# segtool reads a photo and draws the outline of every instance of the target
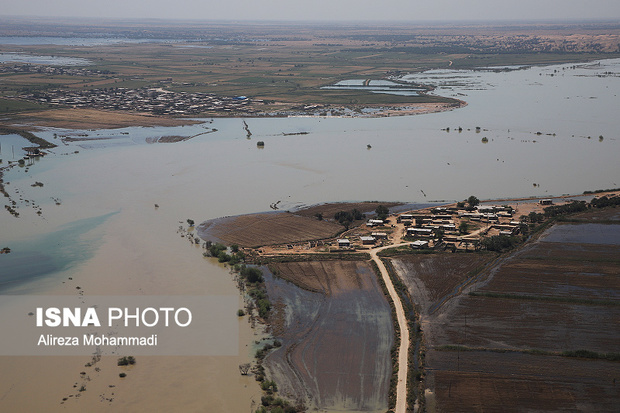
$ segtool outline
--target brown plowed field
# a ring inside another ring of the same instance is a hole
[[[229,245],[236,244],[243,247],[255,247],[329,238],[334,236],[344,228],[336,223],[290,213],[276,213],[255,214],[224,218],[206,222],[198,227],[200,237],[206,240],[222,242]]]
[[[615,383],[620,379],[620,364],[596,360],[570,359],[561,357],[508,353],[436,351],[428,351],[427,360],[434,370],[435,392],[438,412],[532,412],[555,411],[604,412],[616,412],[618,407],[617,402],[620,396],[620,384]]]
[[[430,407],[434,396],[438,412],[571,411],[617,412],[620,398],[620,362],[605,360],[606,355],[620,355],[620,246],[616,242],[620,225],[598,226],[591,224],[615,215],[604,209],[598,214],[592,212],[582,215],[581,219],[588,219],[589,225],[567,224],[552,227],[536,241],[509,255],[490,260],[474,282],[467,282],[467,272],[478,266],[473,257],[466,254],[418,256],[394,259],[394,266],[409,288],[414,299],[418,301],[427,348],[427,385],[434,394],[428,398]],[[587,350],[593,358],[562,357],[561,352]],[[466,285],[461,292],[437,303],[439,298],[459,286]],[[564,236],[567,241],[555,242]]]
[[[275,327],[274,335],[283,343],[281,347],[270,354],[265,360],[266,368],[277,383],[281,394],[286,395],[295,400],[304,400],[308,408],[323,411],[354,411],[385,412],[387,408],[387,395],[391,373],[391,362],[390,353],[393,342],[393,332],[390,308],[371,268],[365,261],[315,261],[271,264],[280,278],[267,277],[268,294],[276,310],[271,317]],[[309,292],[285,280],[293,280],[315,292]]]
[[[494,254],[416,254],[403,256],[393,260],[393,264],[398,273],[409,287],[415,303],[420,306],[423,313],[427,313],[445,297],[457,293],[459,289],[468,279],[468,274],[483,266],[496,257]]]
[[[524,349],[541,349],[551,351],[559,351],[583,349],[605,353],[619,350],[620,326],[620,307],[613,307],[550,302],[482,297],[466,297],[451,309],[449,319],[440,331],[435,330],[434,345],[458,344],[470,347]]]

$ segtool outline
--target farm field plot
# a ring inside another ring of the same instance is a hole
[[[620,225],[603,225],[595,222],[609,221],[613,214],[604,209],[600,214],[582,214],[579,223],[558,224],[550,228],[535,241],[510,254],[478,263],[467,256],[437,254],[393,259],[395,268],[408,287],[419,308],[427,347],[426,360],[427,384],[439,412],[471,411],[526,411],[533,410],[616,411],[620,389],[616,383],[620,376],[620,323],[620,246],[615,241],[620,233]],[[450,291],[454,292],[437,305],[429,304]]]
[[[515,353],[494,353],[475,351],[460,352],[452,351],[428,351],[427,360],[433,367],[437,412],[499,412],[554,411],[609,412],[617,411],[617,401],[620,396],[620,390],[617,381],[620,376],[620,364],[598,360],[576,359]]]
[[[371,267],[364,261],[315,261],[271,264],[270,268],[281,278],[267,276],[267,291],[275,309],[272,319],[275,337],[282,342],[282,346],[270,354],[265,360],[265,366],[278,384],[281,393],[289,396],[294,400],[304,400],[307,406],[322,411],[358,411],[383,412],[387,410],[387,393],[392,370],[390,353],[393,342],[393,332],[390,309]],[[314,292],[303,289],[286,280],[304,280],[304,288],[312,288]]]
[[[415,302],[423,313],[427,313],[443,299],[450,294],[457,293],[459,288],[466,282],[470,273],[483,266],[496,256],[490,254],[419,254],[403,256],[392,260],[393,265],[408,287]]]
[[[617,322],[620,318],[620,307],[612,307],[539,301],[523,299],[507,299],[473,296],[462,300],[452,311],[447,322],[439,328],[434,328],[434,345],[460,345],[493,349],[540,349],[550,351],[560,351],[584,349],[601,353],[618,352],[619,348],[620,327]]]
[[[200,225],[198,231],[202,239],[223,242],[229,245],[236,244],[243,247],[256,247],[268,245],[280,244],[328,238],[333,236],[342,230],[342,226],[335,223],[289,213],[267,213],[259,214],[244,215],[208,221]]]

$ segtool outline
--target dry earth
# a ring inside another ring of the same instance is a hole
[[[67,129],[110,129],[141,126],[179,126],[187,124],[200,123],[194,120],[177,118],[153,116],[153,115],[129,113],[119,111],[115,112],[92,109],[82,109],[74,108],[72,109],[60,109],[35,112],[30,112],[14,115],[13,119],[13,123],[30,124],[41,127],[51,127]]]

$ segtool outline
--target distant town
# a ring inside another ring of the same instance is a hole
[[[250,99],[245,96],[224,97],[206,93],[193,93],[168,91],[161,88],[142,88],[138,89],[120,88],[105,88],[101,89],[81,90],[74,91],[63,89],[40,91],[20,95],[19,99],[51,105],[65,106],[77,108],[87,108],[130,111],[151,113],[155,115],[174,115],[178,116],[203,114],[210,112],[239,113],[253,113],[258,112],[250,106]]]

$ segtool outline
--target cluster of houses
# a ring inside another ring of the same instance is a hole
[[[359,242],[364,246],[375,246],[379,242],[388,238],[388,234],[385,232],[372,232],[371,234],[359,236]],[[351,243],[350,239],[347,238],[337,239],[337,246],[341,249],[346,249],[353,248],[353,244]]]
[[[483,235],[517,235],[521,223],[513,218],[515,212],[511,206],[488,206],[484,205],[469,210],[455,207],[445,207],[435,208],[427,213],[404,213],[396,216],[396,221],[404,227],[403,232],[404,240],[410,241],[409,245],[414,249],[435,248],[442,246],[449,248],[467,248],[475,243]],[[384,232],[372,232],[368,234],[359,235],[353,241],[348,238],[337,239],[337,246],[341,249],[353,249],[355,245],[372,246],[388,238],[388,234]],[[371,230],[376,227],[390,225],[381,220],[373,219],[367,221],[366,226]],[[468,236],[461,233],[461,222],[467,222],[469,228],[477,228],[476,233]]]
[[[495,206],[481,205],[472,210],[460,209],[456,207],[448,208],[435,208],[431,214],[403,214],[398,217],[399,221],[405,224],[406,237],[413,239],[412,248],[423,248],[429,246],[428,239],[440,239],[443,245],[453,247],[466,247],[482,235],[516,235],[520,228],[520,222],[513,219],[515,212],[511,206]],[[469,237],[461,233],[460,225],[464,222],[468,223],[468,227],[474,226],[480,229],[476,235]]]
[[[76,67],[68,67],[45,65],[23,64],[6,64],[4,65],[0,65],[0,73],[33,73],[49,75],[87,76],[100,76],[113,74],[112,72],[107,70],[99,70]]]
[[[123,110],[152,113],[158,115],[195,115],[208,112],[241,113],[254,113],[250,99],[245,96],[223,97],[207,93],[172,92],[159,88],[143,88],[139,89],[119,88],[102,88],[87,90],[67,90],[61,89],[30,93],[21,95],[20,98],[46,104],[67,106],[79,108],[90,108],[114,110]]]

